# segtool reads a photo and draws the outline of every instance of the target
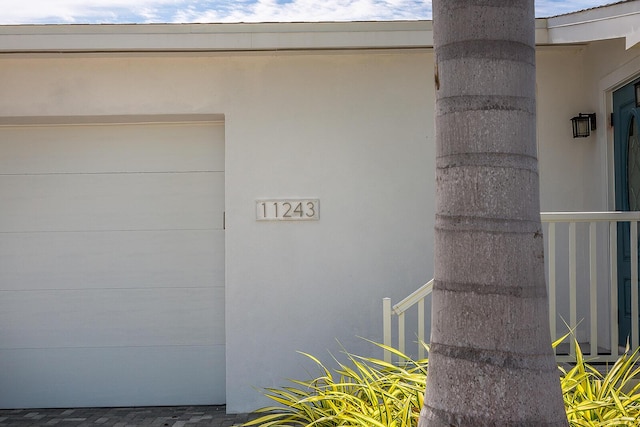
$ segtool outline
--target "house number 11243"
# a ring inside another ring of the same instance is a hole
[[[256,220],[273,220],[280,221],[287,220],[292,221],[319,220],[319,199],[282,199],[278,200],[260,200],[256,201]]]

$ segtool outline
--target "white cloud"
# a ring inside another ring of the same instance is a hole
[[[0,24],[46,23],[97,23],[120,22],[126,21],[131,22],[144,22],[141,18],[150,13],[154,15],[151,11],[160,11],[168,5],[179,5],[187,2],[181,0],[0,0]]]
[[[175,21],[187,20],[201,22],[287,22],[310,21],[347,21],[419,19],[427,19],[430,15],[430,2],[423,0],[394,0],[390,1],[378,0],[326,0],[320,3],[316,0],[295,0],[284,3],[273,0],[257,0],[256,2],[240,4],[234,2],[234,8],[222,7],[213,8],[206,10],[192,9],[190,17],[180,13],[176,17]]]
[[[127,23],[168,22],[260,22],[335,21],[401,20],[431,19],[431,0],[0,0],[0,24],[57,23]],[[536,0],[536,16],[551,16],[597,6],[604,4],[607,0]]]
[[[536,2],[536,16],[545,17],[549,17],[562,14],[574,12],[586,9],[600,6],[614,2],[616,0],[605,1],[607,0],[540,0]]]

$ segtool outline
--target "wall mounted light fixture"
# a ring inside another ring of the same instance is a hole
[[[635,83],[634,87],[635,91],[635,103],[636,107],[640,108],[640,81],[636,83]]]
[[[596,131],[596,113],[579,113],[579,115],[571,119],[573,131],[573,138],[587,137],[590,136],[590,131]]]

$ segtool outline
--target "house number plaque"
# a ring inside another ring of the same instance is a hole
[[[319,199],[278,199],[276,200],[256,200],[256,219],[259,221],[300,221],[319,220]]]

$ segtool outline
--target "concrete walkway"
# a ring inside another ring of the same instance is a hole
[[[227,415],[225,411],[225,406],[179,406],[177,407],[141,407],[119,408],[86,408],[64,409],[14,409],[0,410],[0,426],[38,426],[81,427],[89,426],[122,427],[140,426],[181,427],[203,426],[224,427],[238,426],[249,420],[251,416],[247,414]]]

